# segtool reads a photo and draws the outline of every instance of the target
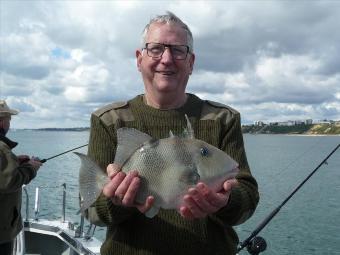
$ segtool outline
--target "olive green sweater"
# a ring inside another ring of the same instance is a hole
[[[203,219],[187,220],[174,210],[165,210],[161,209],[158,215],[151,219],[146,217],[136,209],[113,205],[111,200],[101,195],[95,203],[98,216],[107,226],[107,235],[101,249],[101,254],[106,255],[112,254],[123,255],[135,254],[146,255],[157,254],[161,255],[172,254],[194,255],[201,254],[235,254],[238,238],[231,226],[242,223],[251,216],[255,209],[259,200],[257,184],[250,172],[246,157],[241,130],[239,113],[231,108],[214,102],[204,101],[189,93],[188,100],[181,108],[173,110],[161,110],[153,108],[145,104],[141,95],[125,103],[116,103],[103,107],[92,114],[89,149],[88,154],[93,159],[105,170],[107,165],[113,162],[117,143],[116,130],[123,126],[136,128],[158,139],[168,137],[170,129],[174,134],[181,134],[186,126],[185,113],[189,117],[195,133],[195,137],[205,141],[225,151],[239,163],[240,172],[237,177],[239,184],[233,189],[228,205],[217,212]]]

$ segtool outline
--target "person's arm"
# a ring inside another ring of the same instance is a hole
[[[25,163],[19,164],[17,157],[8,149],[4,146],[1,146],[0,153],[0,193],[9,193],[14,192],[22,188],[22,185],[27,184],[36,176],[38,168],[41,164],[39,164],[33,160],[29,160],[29,161]]]
[[[236,176],[237,184],[232,189],[227,205],[212,215],[224,223],[230,225],[235,225],[240,224],[247,220],[254,212],[259,200],[259,196],[257,183],[255,179],[251,174],[247,160],[244,145],[241,127],[240,114],[236,113],[232,117],[225,127],[225,133],[221,146],[223,150],[239,163],[240,173]]]
[[[104,123],[99,116],[93,114],[91,117],[91,124],[90,137],[88,151],[88,156],[91,157],[106,173],[106,169],[109,164],[114,162],[114,159],[117,142],[116,136],[116,132],[115,128],[113,124],[109,126]],[[91,212],[93,217],[93,214],[97,214],[101,222],[107,225],[118,224],[126,220],[138,211],[134,208],[130,208],[117,205],[114,205],[111,200],[105,196],[102,192],[92,208],[95,208],[95,212]]]

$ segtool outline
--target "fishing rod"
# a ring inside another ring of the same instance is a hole
[[[44,163],[49,160],[57,157],[67,153],[86,146],[89,144],[85,144],[83,145],[82,145],[78,147],[71,149],[61,153],[45,159],[39,159],[38,157],[38,160],[42,163]]]
[[[292,197],[312,176],[323,164],[327,164],[327,160],[331,157],[340,146],[340,144],[338,144],[322,161],[296,188],[291,193],[286,199],[267,216],[255,229],[247,239],[240,243],[237,249],[237,253],[238,252],[242,250],[246,247],[247,247],[247,251],[252,255],[257,255],[265,250],[267,246],[265,239],[259,236],[257,236],[262,229],[269,223],[280,210]]]

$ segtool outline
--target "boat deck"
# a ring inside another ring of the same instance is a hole
[[[100,254],[100,249],[101,243],[96,239],[92,237],[90,239],[83,236],[79,237],[75,237],[75,231],[71,229],[68,222],[42,220],[36,221],[32,220],[24,222],[24,234],[26,255],[32,254],[67,255],[87,254],[91,255],[94,254]]]
[[[39,188],[36,189],[35,214],[34,219],[28,217],[28,207],[29,203],[27,190],[23,187],[26,195],[26,217],[23,223],[23,229],[16,238],[14,250],[14,254],[19,255],[96,255],[100,254],[101,241],[94,237],[95,228],[91,224],[86,234],[84,230],[84,217],[81,216],[80,226],[66,220],[65,219],[65,205],[66,186],[64,186],[63,205],[63,216],[58,220],[39,218]]]

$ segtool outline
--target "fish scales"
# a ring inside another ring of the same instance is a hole
[[[153,144],[148,144],[148,143],[135,152],[122,168],[125,173],[132,169],[136,169],[142,177],[142,187],[136,198],[136,202],[144,203],[145,199],[150,193],[154,194],[156,200],[160,207],[167,208],[178,198],[173,196],[179,188],[183,188],[182,182],[177,182],[180,178],[184,183],[195,184],[188,178],[183,177],[183,171],[176,171],[180,167],[188,168],[187,172],[196,171],[193,167],[192,157],[184,141],[174,136],[174,137],[163,139]]]

